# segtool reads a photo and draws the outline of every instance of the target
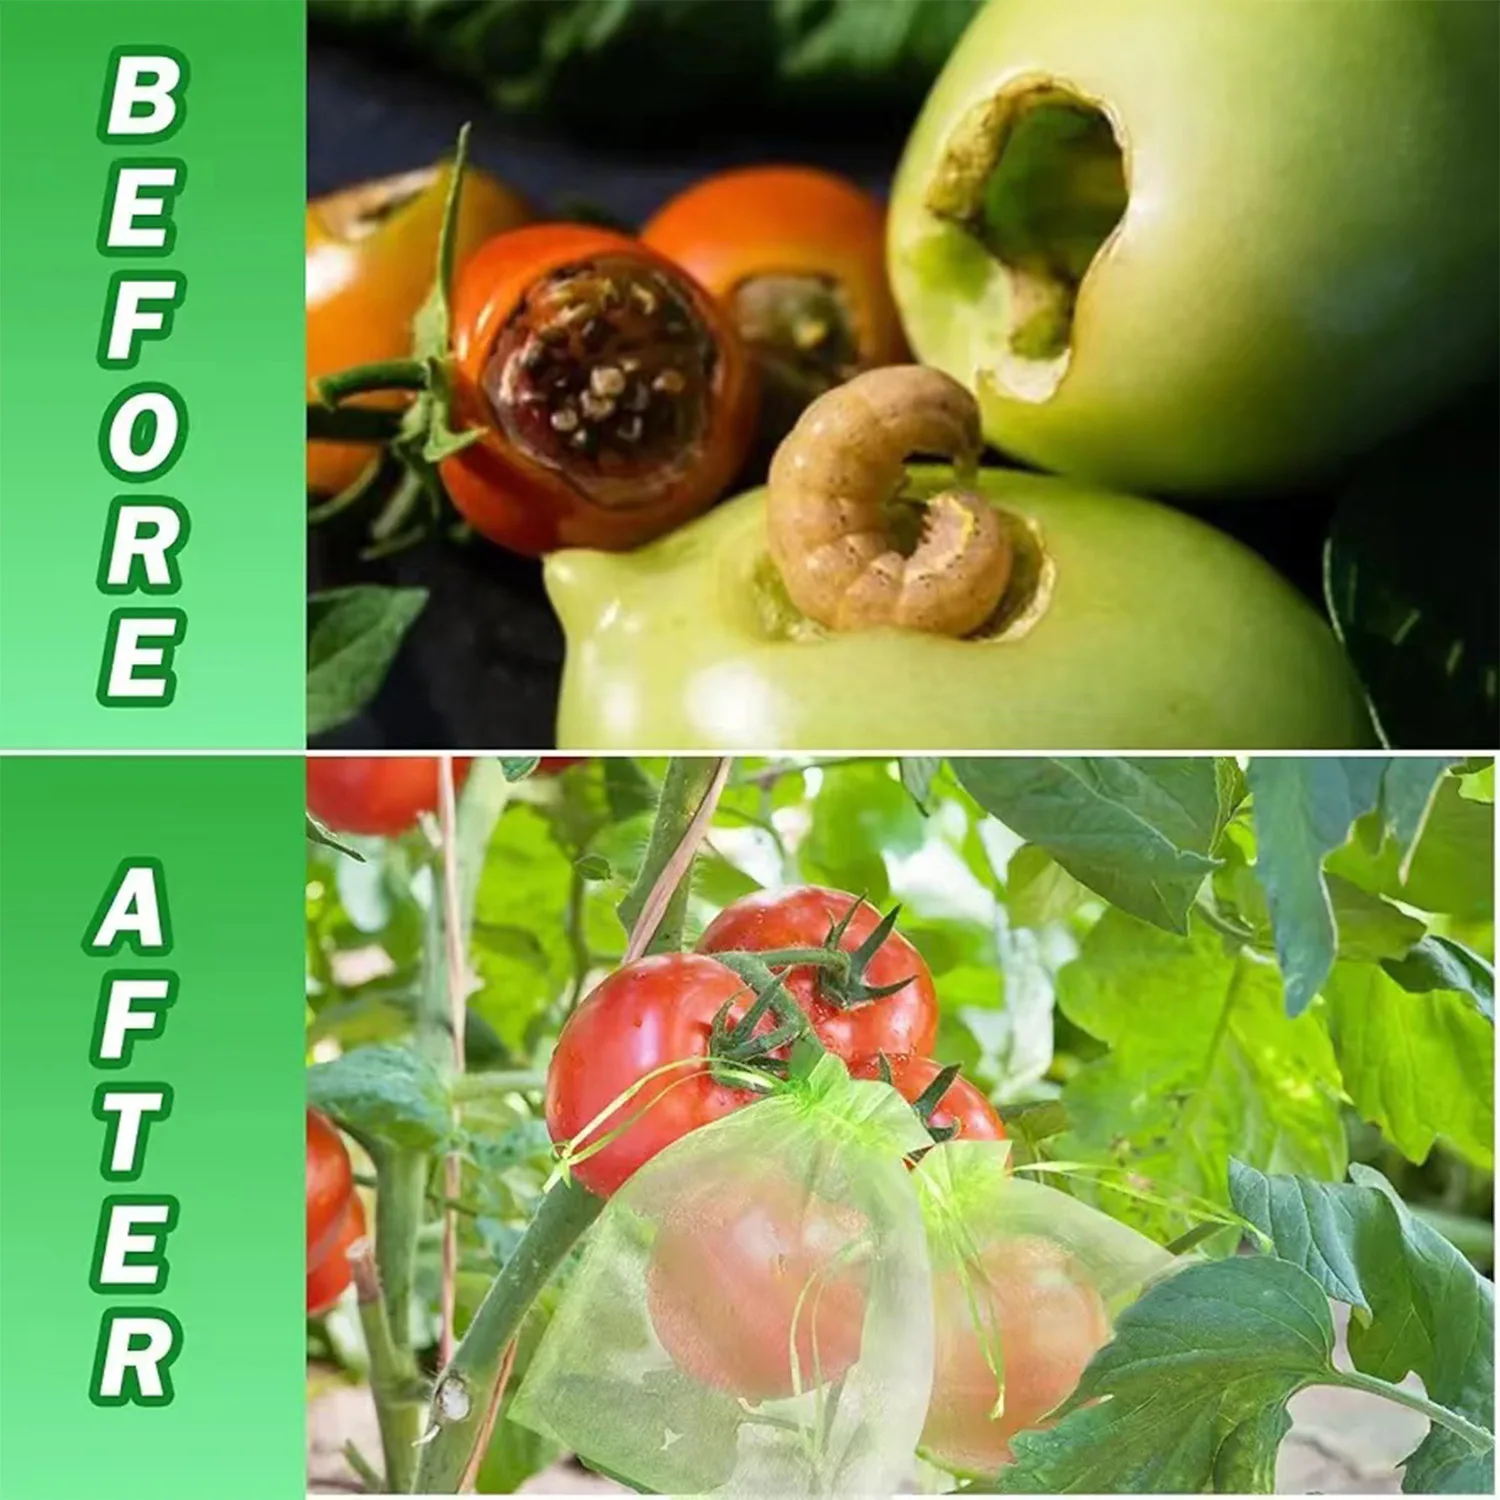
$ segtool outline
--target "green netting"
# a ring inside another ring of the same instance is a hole
[[[839,1060],[825,1055],[807,1077],[677,1141],[636,1172],[607,1204],[518,1394],[512,1416],[572,1450],[596,1468],[647,1489],[674,1495],[888,1495],[910,1480],[931,1388],[933,1338],[928,1251],[920,1204],[903,1157],[929,1140],[908,1104],[884,1083],[851,1081]]]
[[[1011,1459],[1009,1440],[1019,1431],[1036,1426],[1071,1393],[1093,1353],[1110,1339],[1114,1318],[1147,1284],[1170,1270],[1174,1258],[1152,1240],[1062,1192],[1009,1172],[1006,1143],[953,1140],[929,1151],[914,1174],[928,1231],[936,1338],[932,1403],[920,1442],[924,1457],[957,1475],[990,1476]]]

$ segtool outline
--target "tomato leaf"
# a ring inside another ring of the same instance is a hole
[[[507,780],[513,782],[524,780],[534,772],[539,763],[539,757],[500,757],[500,764]]]
[[[1301,1267],[1332,1297],[1358,1309],[1349,1329],[1349,1350],[1357,1369],[1393,1384],[1415,1371],[1431,1399],[1492,1431],[1494,1418],[1494,1289],[1439,1233],[1410,1214],[1381,1174],[1361,1165],[1351,1168],[1352,1184],[1314,1183],[1288,1176],[1268,1177],[1236,1161],[1231,1168],[1231,1191],[1236,1210],[1272,1238],[1278,1256]],[[1406,1463],[1403,1489],[1410,1493],[1494,1493],[1493,1454],[1476,1454],[1460,1437],[1436,1425]]]
[[[1383,968],[1402,988],[1412,993],[1421,994],[1436,990],[1449,990],[1465,995],[1488,1020],[1494,1021],[1494,973],[1492,965],[1478,954],[1457,941],[1441,935],[1429,935],[1416,944],[1403,959],[1383,961]]]
[[[1378,805],[1385,760],[1371,757],[1252,757],[1247,777],[1253,794],[1252,810],[1258,846],[1257,870],[1266,894],[1277,954],[1286,989],[1287,1014],[1297,1016],[1309,1005],[1332,966],[1337,950],[1337,929],[1323,870],[1324,858],[1347,841],[1355,820]]]
[[[1437,1139],[1443,1139],[1470,1161],[1488,1169],[1493,1163],[1494,1117],[1494,1027],[1466,996],[1443,989],[1411,994],[1378,965],[1339,962],[1324,985],[1329,1031],[1349,1097],[1362,1116],[1378,1125],[1394,1145],[1413,1162],[1424,1162]]]
[[[1187,913],[1206,877],[1219,863],[1211,854],[1223,826],[1227,797],[1211,758],[993,758],[952,760],[955,775],[977,803],[1021,837],[1043,848],[1075,879],[1131,915],[1176,933],[1187,931]]]
[[[434,1064],[410,1047],[383,1044],[352,1049],[332,1061],[313,1066],[307,1073],[307,1101],[365,1143],[390,1145],[418,1150],[430,1150],[445,1140],[449,1131],[449,1114],[444,1086]]]
[[[903,757],[898,764],[902,783],[920,810],[927,812],[933,782],[942,766],[942,757]]]
[[[1231,1155],[1262,1165],[1336,1179],[1344,1176],[1346,1153],[1337,1060],[1318,1018],[1288,1019],[1276,969],[1243,951],[1228,949],[1220,937],[1197,922],[1190,936],[1181,939],[1111,909],[1085,938],[1079,956],[1058,975],[1058,1006],[1069,1021],[1109,1046],[1108,1053],[1078,1069],[1062,1093],[1073,1127],[1057,1154],[1118,1166],[1166,1197],[1183,1190],[1221,1202]],[[1181,1231],[1181,1220],[1104,1190],[1101,1201],[1111,1212],[1161,1237]]]
[[[1113,1341],[1096,1355],[1053,1429],[1019,1435],[1013,1443],[1016,1462],[1001,1473],[1001,1493],[1120,1492],[1266,1492],[1272,1488],[1277,1447],[1292,1423],[1286,1405],[1299,1388],[1333,1378],[1334,1331],[1327,1297],[1318,1282],[1297,1264],[1257,1256],[1190,1266],[1153,1288],[1120,1315]]]
[[[327,591],[308,598],[307,734],[321,734],[353,718],[375,697],[410,626],[425,607],[428,596],[426,589],[361,585]]]
[[[612,869],[608,860],[597,854],[587,854],[575,861],[575,868],[583,879],[593,881],[604,881],[612,878]]]
[[[1019,928],[1040,928],[1070,916],[1087,896],[1084,886],[1058,864],[1046,850],[1036,844],[1025,844],[1012,856],[1006,868],[1006,907],[1012,921]]]

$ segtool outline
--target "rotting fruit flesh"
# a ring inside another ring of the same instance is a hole
[[[601,228],[565,224],[529,226],[491,239],[460,272],[453,295],[454,427],[483,435],[441,462],[442,480],[460,514],[479,534],[514,551],[536,555],[570,544],[619,549],[635,546],[705,509],[723,494],[742,464],[754,435],[757,391],[749,356],[731,322],[705,290],[675,265],[640,243]]]

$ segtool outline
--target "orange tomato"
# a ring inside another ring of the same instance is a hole
[[[541,223],[496,236],[468,261],[456,280],[453,302],[456,427],[483,429],[484,437],[443,462],[442,477],[456,508],[481,535],[516,552],[537,555],[566,545],[622,550],[654,537],[702,511],[723,494],[742,464],[755,431],[756,389],[751,361],[733,326],[711,297],[679,267],[633,239],[598,227]]]
[[[766,166],[726,171],[703,180],[670,201],[643,229],[641,239],[689,271],[730,310],[740,331],[759,356],[783,431],[810,399],[863,370],[904,360],[907,350],[885,270],[885,209],[875,199],[844,178],[811,168]]]
[[[306,299],[309,400],[315,400],[314,379],[360,364],[408,356],[412,347],[412,321],[435,280],[437,247],[450,175],[450,167],[439,165],[351,187],[309,203],[306,218]],[[455,258],[458,265],[494,233],[530,220],[527,203],[487,173],[471,167],[466,170],[456,227]],[[377,450],[369,445],[315,442],[308,444],[307,487],[321,493],[336,492],[354,481]],[[357,397],[358,404],[399,408],[409,397],[400,391]]]

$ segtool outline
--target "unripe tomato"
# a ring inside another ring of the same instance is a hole
[[[846,179],[811,167],[764,166],[733,169],[705,178],[671,200],[642,228],[641,239],[687,270],[720,301],[759,360],[773,437],[782,435],[812,398],[866,369],[901,361],[906,348],[886,277],[884,206]]]
[[[931,1051],[939,1022],[937,996],[928,967],[914,946],[893,930],[870,961],[863,978],[871,987],[909,981],[893,994],[842,1011],[822,997],[820,973],[810,965],[792,968],[784,975],[787,990],[811,1021],[823,1045],[852,1065],[883,1052],[890,1056]],[[727,906],[703,933],[696,951],[763,951],[820,946],[857,903],[854,895],[813,885],[780,892],[755,892]],[[855,951],[881,921],[880,912],[861,901],[838,944],[844,951]]]
[[[436,278],[438,242],[451,168],[445,164],[351,187],[308,203],[306,221],[307,363],[310,401],[316,399],[313,380],[356,365],[410,356],[412,348],[412,322]],[[480,168],[468,167],[465,174],[455,232],[455,264],[461,266],[479,245],[496,233],[526,222],[532,215],[523,200]],[[308,487],[320,493],[337,492],[352,483],[377,450],[364,445],[312,441],[308,446]],[[410,396],[396,392],[353,397],[351,404],[400,407]]]
[[[1111,1337],[1104,1303],[1079,1264],[1057,1243],[1034,1236],[1018,1236],[993,1244],[963,1276],[953,1269],[934,1276],[935,1356],[933,1391],[921,1449],[940,1465],[964,1474],[992,1475],[1011,1458],[1010,1438],[1036,1425],[1072,1393],[1092,1357]],[[992,1416],[1001,1389],[987,1358],[988,1339],[998,1340],[1004,1379],[1002,1414]]]
[[[495,237],[470,260],[456,280],[453,300],[455,425],[484,435],[441,464],[442,477],[454,504],[479,534],[514,551],[534,555],[569,545],[624,550],[670,529],[720,499],[742,464],[754,434],[756,387],[753,366],[734,327],[705,290],[666,258],[631,238],[587,225],[533,225]]]
[[[748,1166],[744,1176],[718,1180],[669,1200],[659,1224],[647,1273],[648,1308],[656,1335],[677,1366],[701,1383],[748,1401],[774,1400],[838,1380],[860,1355],[869,1265],[854,1247],[869,1227],[853,1207],[832,1204],[808,1193],[774,1168],[761,1171]]]
[[[822,631],[794,609],[768,557],[765,492],[756,491],[727,502],[660,542],[619,557],[577,549],[548,557],[543,577],[568,641],[556,729],[558,747],[645,753],[669,746],[686,752],[809,751],[1045,749],[1058,746],[1119,750],[1363,748],[1377,744],[1357,679],[1326,621],[1257,554],[1179,510],[1041,475],[982,467],[972,485],[1039,535],[1053,574],[1040,573],[1020,596],[1023,623],[1001,639],[954,639],[915,630]],[[951,470],[909,468],[911,492],[929,494],[951,483]]]
[[[439,800],[439,759],[434,757],[382,756],[308,756],[306,763],[308,808],[328,829],[355,834],[394,836],[414,826],[422,812],[436,812]],[[453,769],[455,792],[463,787],[471,767],[471,757],[454,757]]]
[[[339,1237],[349,1201],[353,1193],[352,1169],[348,1153],[338,1132],[325,1116],[309,1108],[306,1112],[306,1170],[307,1261],[310,1268],[322,1260]]]
[[[1302,482],[1419,420],[1466,386],[1494,378],[1500,255],[1500,24],[1494,4],[1182,4],[1180,0],[1008,0],[983,7],[951,55],[914,128],[892,190],[890,272],[907,333],[920,358],[968,384],[980,400],[988,439],[1026,461],[1104,485],[1155,494],[1262,493]]]
[[[559,1145],[573,1140],[604,1116],[577,1145],[587,1146],[619,1131],[618,1137],[570,1168],[582,1186],[601,1196],[608,1196],[650,1158],[681,1136],[750,1102],[756,1095],[715,1082],[705,1061],[666,1070],[613,1110],[622,1095],[649,1074],[685,1060],[707,1059],[714,1017],[728,1001],[732,1018],[742,1011],[750,995],[743,980],[713,959],[695,954],[673,953],[636,960],[607,977],[579,1004],[561,1031],[548,1069],[544,1110],[551,1139]]]
[[[315,1264],[310,1261],[307,1276],[307,1315],[317,1318],[330,1310],[350,1283],[353,1274],[347,1258],[348,1250],[367,1234],[367,1222],[362,1202],[357,1193],[351,1196],[340,1225],[336,1240],[325,1255]]]
[[[928,1124],[938,1130],[957,1127],[951,1139],[974,1140],[1003,1140],[1007,1136],[1002,1121],[988,1099],[973,1085],[960,1075],[954,1078],[931,1113]],[[943,1070],[944,1065],[928,1057],[905,1055],[887,1058],[892,1085],[907,1101],[915,1103]],[[865,1059],[851,1068],[852,1077],[877,1080],[882,1076],[879,1056]]]

